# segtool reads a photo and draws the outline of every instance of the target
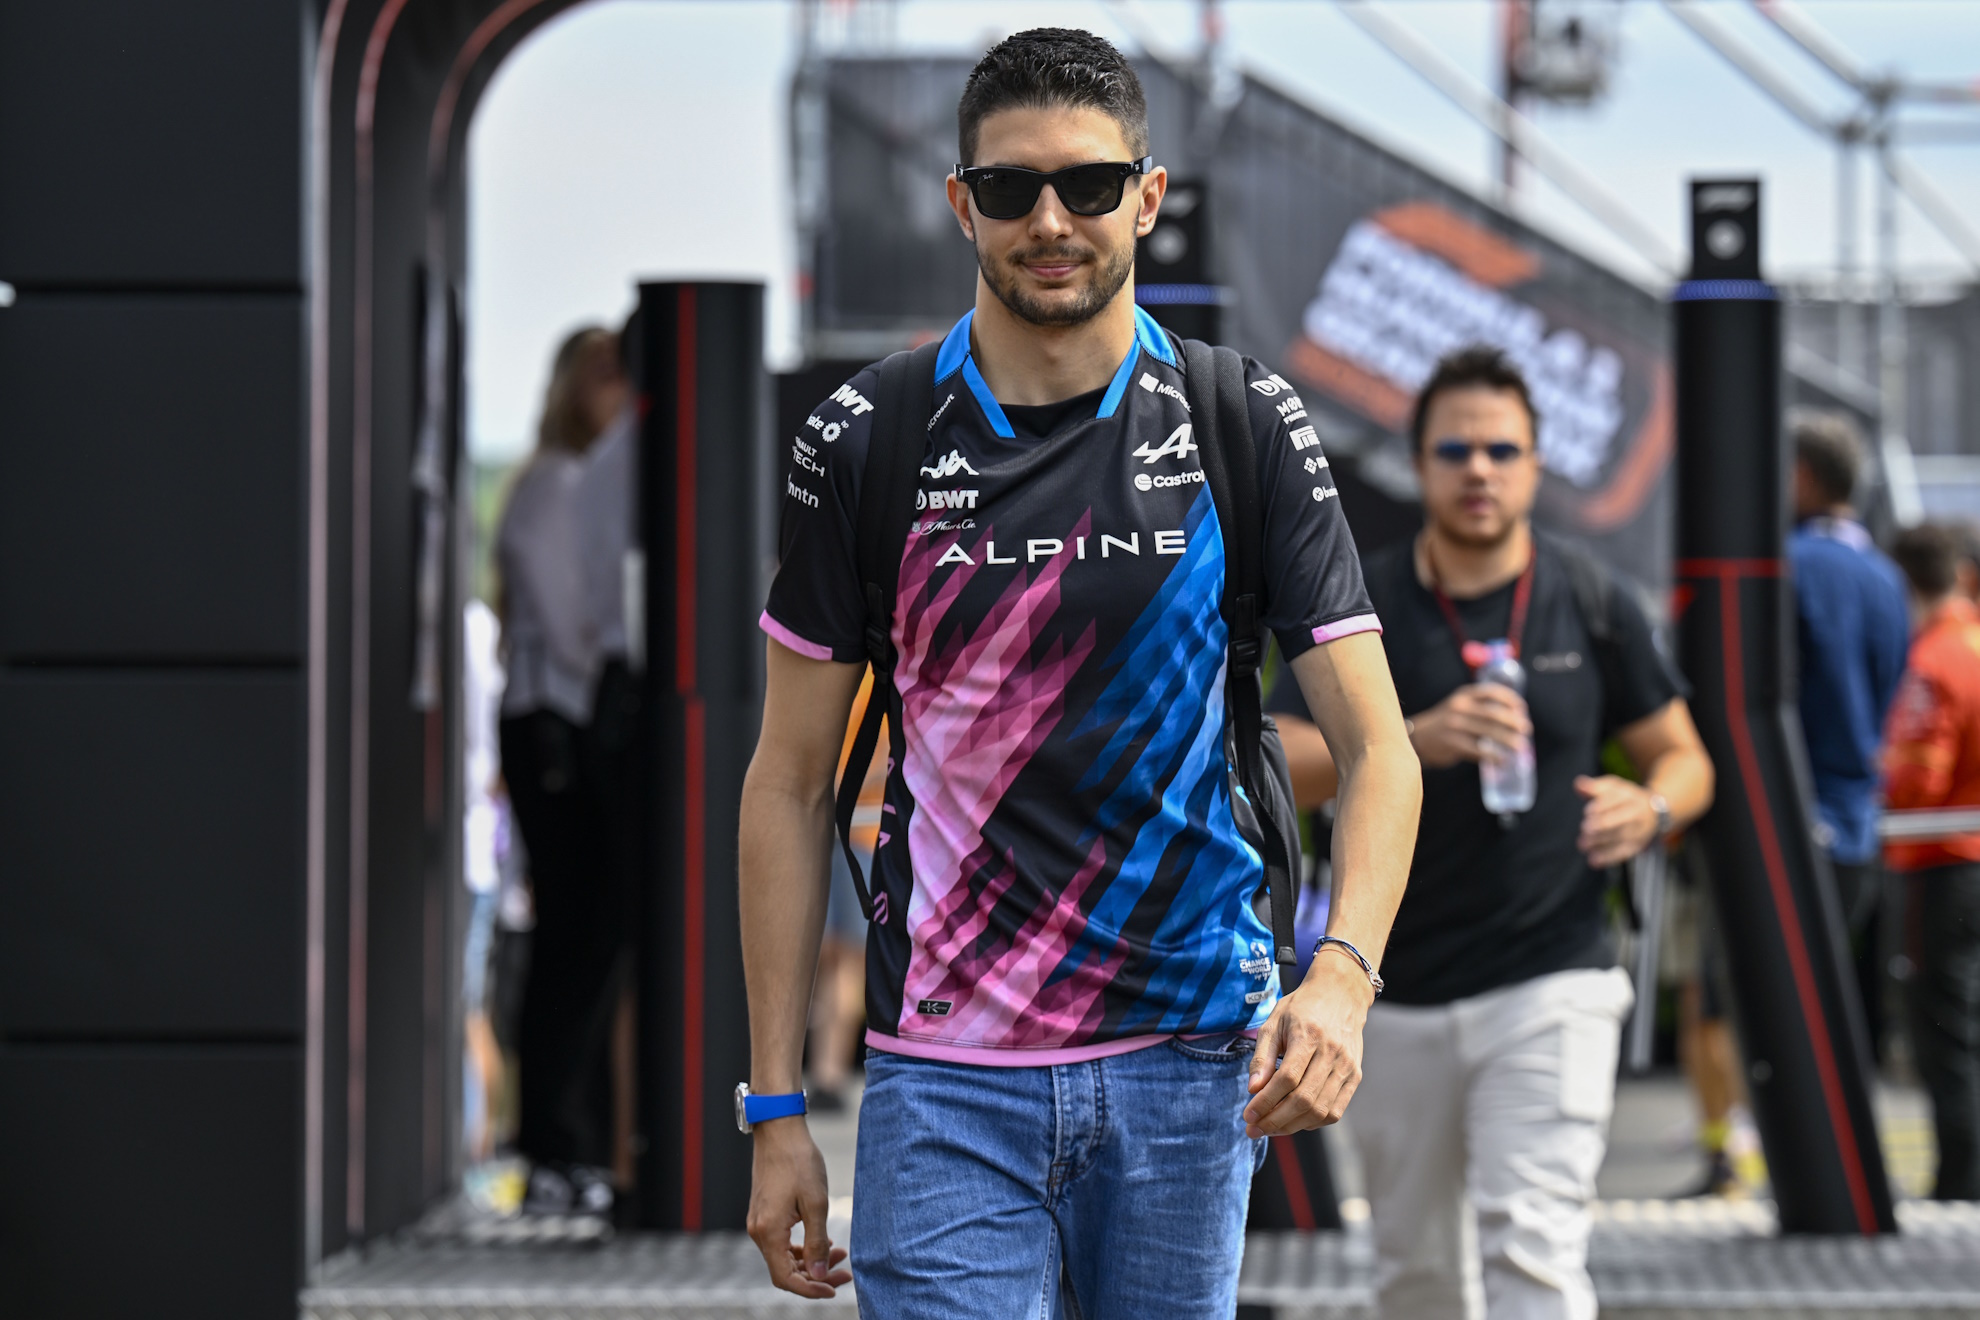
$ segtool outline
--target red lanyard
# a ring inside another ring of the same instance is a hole
[[[1457,643],[1464,663],[1475,673],[1485,664],[1490,655],[1487,643],[1470,639],[1454,604],[1441,586],[1433,556],[1426,540],[1424,547],[1424,559],[1429,569],[1431,590]],[[1528,610],[1537,556],[1530,549],[1529,558],[1516,583],[1506,639],[1514,659],[1520,655],[1520,642]]]

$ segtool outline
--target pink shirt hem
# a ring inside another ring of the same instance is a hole
[[[829,647],[805,639],[775,619],[765,610],[760,616],[759,625],[767,635],[798,654],[816,660],[830,661],[833,657]]]
[[[1379,618],[1373,612],[1340,620],[1312,629],[1312,638],[1316,645],[1328,643],[1353,634],[1371,631],[1379,633],[1383,631]]]
[[[881,1034],[869,1028],[865,1037],[868,1048],[883,1052],[935,1061],[997,1067],[1040,1067],[1085,1062],[1157,1046],[1174,1038],[1166,1035],[1136,1037],[1089,1045],[1046,1049],[945,1045]]]

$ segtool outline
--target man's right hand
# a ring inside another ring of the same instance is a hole
[[[852,1274],[844,1266],[848,1250],[833,1247],[827,1235],[828,1186],[824,1161],[801,1115],[755,1124],[752,1186],[747,1221],[748,1233],[762,1252],[773,1283],[779,1288],[805,1297],[825,1299],[836,1296],[836,1287],[852,1282]],[[803,1247],[791,1245],[790,1230],[801,1222],[804,1228]]]
[[[1532,727],[1525,701],[1519,694],[1499,684],[1472,684],[1457,689],[1445,701],[1414,717],[1411,741],[1425,768],[1442,769],[1464,761],[1478,762],[1515,747],[1521,738],[1531,738]]]

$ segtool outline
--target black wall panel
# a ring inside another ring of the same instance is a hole
[[[156,0],[64,0],[0,5],[0,236],[0,279],[30,285],[182,285],[195,282],[300,286],[304,270],[306,18],[303,6],[255,0],[160,3]]]
[[[304,770],[303,681],[300,673],[13,673],[0,675],[0,835],[0,1034],[10,1037],[300,1036]],[[13,1148],[19,1133],[0,1121],[0,1148]]]
[[[301,1064],[299,1051],[267,1049],[200,1050],[156,1047],[109,1052],[82,1048],[0,1049],[0,1241],[0,1314],[11,1320],[171,1320],[214,1317],[273,1320],[294,1316],[300,1233]]]
[[[0,658],[301,659],[304,636],[304,311],[301,297],[29,297],[0,315]],[[0,198],[19,192],[10,178]]]

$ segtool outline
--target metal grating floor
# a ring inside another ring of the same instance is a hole
[[[1771,1209],[1762,1203],[1610,1201],[1599,1204],[1590,1257],[1603,1309],[1637,1318],[1803,1316],[1825,1320],[1980,1317],[1980,1204],[1901,1203],[1901,1235],[1885,1239],[1776,1237]],[[807,1302],[770,1289],[753,1245],[738,1233],[687,1237],[635,1235],[574,1246],[565,1227],[532,1235],[516,1229],[500,1242],[449,1230],[445,1222],[431,1221],[417,1234],[327,1263],[300,1301],[301,1320],[663,1320],[734,1320],[755,1316],[856,1316],[849,1288],[833,1303]],[[1248,1242],[1239,1295],[1247,1318],[1297,1320],[1372,1316],[1371,1245],[1364,1223],[1342,1234],[1255,1234]]]

